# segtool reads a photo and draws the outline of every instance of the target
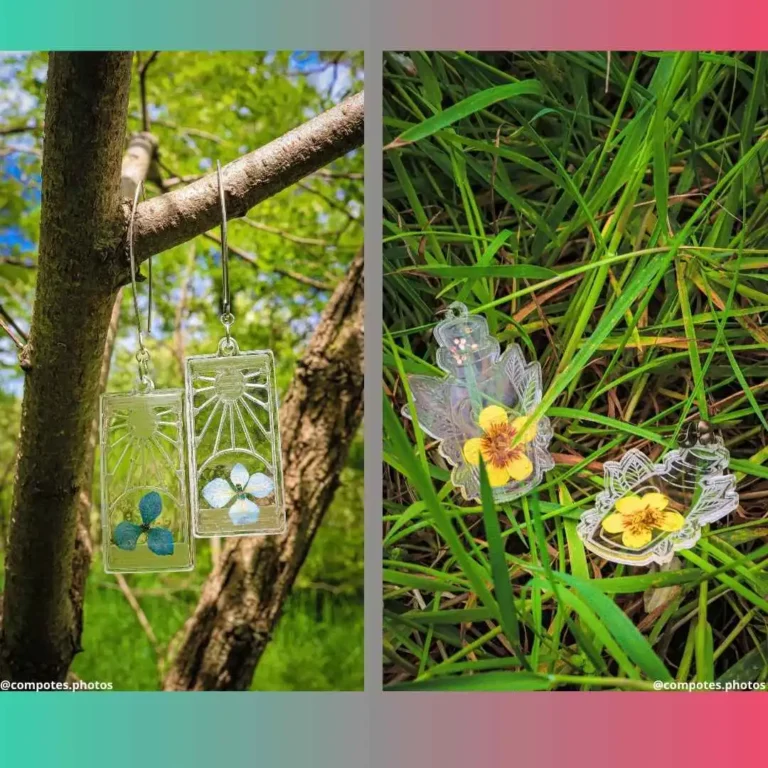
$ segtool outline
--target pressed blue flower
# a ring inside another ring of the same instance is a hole
[[[162,509],[162,499],[159,493],[152,491],[143,496],[139,502],[139,510],[142,521],[141,525],[125,521],[120,523],[115,529],[113,536],[114,543],[121,549],[131,551],[135,550],[138,540],[142,535],[146,535],[148,548],[157,556],[165,556],[172,555],[174,551],[174,545],[172,533],[169,529],[151,524],[160,516]]]

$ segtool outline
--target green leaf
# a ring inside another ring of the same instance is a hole
[[[621,647],[650,680],[673,680],[672,676],[650,645],[634,624],[621,609],[601,591],[593,586],[594,581],[586,581],[565,573],[557,573],[556,578],[560,579],[583,596]]]
[[[423,139],[447,127],[500,101],[520,97],[540,94],[542,90],[540,82],[533,80],[524,81],[495,87],[478,92],[416,125],[406,130],[384,149],[398,148]]]
[[[419,267],[410,267],[399,270],[404,273],[416,271],[423,272],[443,278],[450,279],[457,279],[468,278],[477,279],[485,277],[490,278],[514,278],[537,279],[548,279],[558,275],[554,271],[544,267],[524,264],[514,265],[466,266],[426,265]]]
[[[539,675],[528,672],[489,672],[470,676],[447,676],[430,679],[424,681],[399,684],[389,687],[388,690],[397,691],[534,691],[548,690],[554,687],[554,680],[545,675]]]
[[[493,494],[488,479],[485,464],[481,457],[480,466],[480,476],[483,516],[488,544],[495,595],[498,604],[502,626],[507,637],[522,665],[528,668],[528,663],[521,649],[519,622],[514,596],[510,581],[510,576],[505,557],[505,549],[498,518],[493,499]]]
[[[414,455],[405,432],[388,399],[384,398],[384,421],[385,433],[391,442],[405,473],[419,492],[449,548],[460,564],[466,576],[472,584],[476,593],[485,605],[491,608],[498,614],[498,607],[485,583],[485,576],[478,564],[474,562],[463,546],[450,519],[443,509],[432,484],[432,480],[421,463]]]

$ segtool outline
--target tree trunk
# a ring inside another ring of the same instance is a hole
[[[178,690],[248,689],[255,669],[276,624],[283,605],[337,487],[350,444],[362,418],[363,367],[363,252],[356,257],[344,281],[335,291],[293,379],[280,412],[287,521],[287,532],[282,535],[229,540],[215,569],[206,582],[196,611],[183,629],[174,660],[165,681],[165,689]]]
[[[83,607],[87,577],[90,569],[93,551],[91,536],[92,489],[93,482],[95,451],[99,436],[98,418],[95,414],[91,426],[84,458],[83,480],[78,500],[79,504],[75,544],[72,562],[72,582],[69,593],[72,606],[72,617],[78,648],[83,626]],[[121,300],[121,292],[119,290],[112,309],[99,377],[99,394],[104,391],[108,379],[112,354],[118,330]]]
[[[115,254],[125,234],[125,219],[119,194],[121,157],[124,145],[132,57],[130,53],[51,53],[45,121],[41,226],[37,286],[27,354],[29,363],[24,390],[17,472],[11,518],[0,650],[0,678],[12,680],[62,680],[81,641],[73,607],[73,566],[79,499],[85,476],[85,450],[96,408],[102,359],[115,295]]]
[[[72,584],[70,591],[75,629],[75,635],[78,639],[82,636],[83,620],[83,605],[86,583],[91,563],[93,551],[91,532],[92,494],[95,454],[100,433],[98,415],[94,415],[85,451],[83,481],[79,497],[79,510],[72,571]],[[132,203],[137,185],[144,182],[157,149],[158,141],[151,133],[145,132],[133,136],[123,157],[121,168],[120,193],[123,200]],[[108,382],[112,356],[118,333],[123,289],[119,289],[114,300],[100,369],[98,391],[99,396],[105,391]]]

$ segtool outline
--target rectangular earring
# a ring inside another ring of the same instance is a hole
[[[223,285],[223,312],[221,316],[226,336],[220,340],[217,353],[189,357],[186,362],[186,387],[190,488],[190,501],[194,532],[197,537],[279,534],[285,529],[282,468],[274,358],[270,350],[242,352],[230,332],[234,319],[230,300],[225,202],[220,163],[217,164],[222,221],[221,234]]]
[[[141,188],[140,184],[136,190],[128,233],[134,307],[137,321],[139,350],[136,355],[139,373],[137,387],[132,393],[102,394],[100,405],[101,490],[102,547],[105,572],[113,573],[187,571],[194,567],[194,549],[190,531],[184,439],[184,398],[182,389],[155,390],[149,371],[150,356],[144,344],[136,291],[136,269],[133,248],[133,220]],[[151,322],[151,260],[149,266],[149,303],[147,333]]]

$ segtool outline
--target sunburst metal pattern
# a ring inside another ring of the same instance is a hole
[[[105,394],[101,400],[101,472],[103,548],[105,569],[109,572],[176,571],[192,569],[194,561],[189,527],[183,421],[184,402],[182,389],[132,394]],[[157,525],[170,531],[174,544],[171,554],[160,556],[149,547],[144,536],[130,550],[119,546],[114,533],[121,523],[141,525],[140,502],[148,494],[157,494],[162,513],[157,515]]]
[[[195,536],[231,536],[282,532],[284,525],[279,433],[273,358],[269,351],[226,356],[212,355],[191,357],[187,361],[188,438],[192,483],[191,502]]]

